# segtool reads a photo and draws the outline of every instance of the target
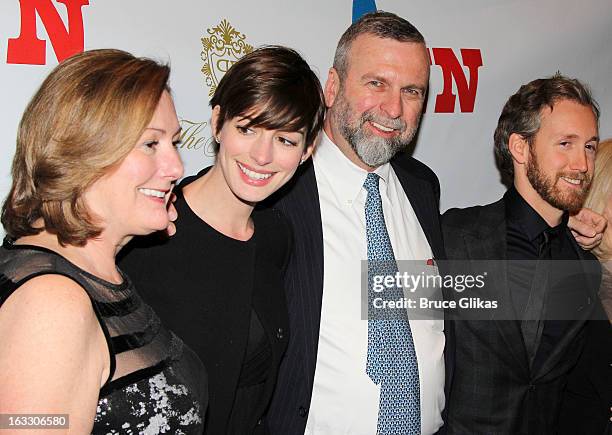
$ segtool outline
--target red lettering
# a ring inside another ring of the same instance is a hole
[[[49,37],[58,62],[84,50],[84,29],[82,11],[82,7],[89,4],[89,0],[56,0],[56,2],[64,4],[67,11],[68,23],[66,27],[51,0],[20,0],[21,20],[21,28],[19,37],[8,40],[7,64],[23,64],[44,65],[46,61],[46,41],[37,38],[36,13],[40,17]]]
[[[456,86],[461,112],[473,112],[478,84],[478,68],[483,65],[480,49],[460,49],[463,65],[468,68],[470,76],[468,85],[466,78],[465,72],[451,48],[432,48],[433,56],[436,65],[441,67],[443,75],[443,92],[436,97],[436,103],[434,111],[438,113],[453,113],[455,109],[455,101],[456,97],[453,91],[453,79]]]

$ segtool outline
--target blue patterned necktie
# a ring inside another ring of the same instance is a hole
[[[406,309],[388,309],[377,310],[375,316],[371,310],[368,319],[368,344],[366,372],[375,384],[380,385],[380,398],[377,428],[377,435],[417,435],[421,433],[420,399],[420,389],[417,358]],[[369,307],[372,308],[372,302],[375,297],[381,297],[385,300],[399,300],[404,296],[401,288],[387,288],[381,293],[374,293],[372,285],[374,275],[394,276],[398,270],[389,236],[386,228],[379,189],[379,175],[369,172],[364,184],[367,194],[365,205],[369,288],[368,293]]]

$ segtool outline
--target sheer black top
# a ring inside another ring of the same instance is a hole
[[[92,433],[147,433],[198,434],[202,432],[206,407],[206,375],[202,364],[195,354],[179,339],[161,325],[159,317],[138,295],[129,279],[125,276],[122,284],[114,284],[103,280],[79,268],[55,252],[36,246],[14,245],[6,239],[0,251],[0,307],[18,287],[28,280],[40,275],[49,274],[63,275],[77,282],[87,292],[108,344],[111,368],[108,380],[101,389]]]

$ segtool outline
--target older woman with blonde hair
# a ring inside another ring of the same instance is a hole
[[[28,105],[19,126],[12,172],[12,187],[2,210],[2,220],[7,236],[0,250],[0,414],[59,414],[55,420],[32,420],[32,424],[40,423],[63,427],[70,433],[198,433],[202,432],[206,400],[205,372],[201,362],[175,335],[166,330],[153,310],[142,301],[129,279],[115,266],[115,255],[132,237],[164,229],[169,225],[166,203],[173,183],[184,173],[176,147],[181,132],[168,86],[169,68],[151,60],[138,58],[120,50],[96,50],[82,53],[63,62],[52,71]],[[21,430],[30,421],[14,419],[4,423]]]
[[[597,434],[612,433],[611,411],[612,401],[612,371],[610,367],[612,359],[612,319],[612,138],[599,142],[595,163],[595,168],[592,185],[584,206],[604,216],[608,221],[601,243],[592,250],[602,265],[602,281],[599,293],[600,301],[595,301],[595,318],[587,323],[585,330],[587,336],[581,356],[577,364],[569,376],[563,399],[559,425],[559,434]]]
[[[593,180],[590,191],[585,202],[584,207],[601,214],[607,219],[608,223],[603,235],[601,244],[592,249],[592,251],[602,264],[604,280],[600,289],[600,297],[608,318],[612,321],[612,139],[608,139],[601,142],[598,146]]]

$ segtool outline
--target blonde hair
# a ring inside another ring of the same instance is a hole
[[[84,245],[88,239],[99,235],[102,229],[97,226],[83,201],[82,194],[88,187],[125,158],[139,138],[152,118],[164,90],[168,88],[169,67],[145,58],[138,58],[121,50],[103,49],[80,53],[59,64],[44,81],[26,108],[18,128],[16,148],[12,166],[12,186],[3,207],[1,220],[9,237],[16,238],[40,233],[43,229],[56,235],[60,244]],[[44,227],[34,225],[42,218]]]
[[[593,180],[590,190],[583,206],[601,214],[604,210],[612,192],[612,137],[599,143],[596,156]],[[593,253],[599,257],[601,253],[598,247],[593,249]]]

